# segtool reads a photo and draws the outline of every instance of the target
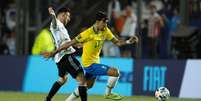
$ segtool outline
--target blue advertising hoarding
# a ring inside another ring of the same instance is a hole
[[[163,86],[167,87],[170,90],[171,96],[179,97],[184,98],[201,98],[199,91],[201,82],[200,78],[200,70],[201,60],[141,60],[133,61],[132,59],[124,58],[101,58],[101,63],[114,67],[119,68],[121,73],[121,76],[119,80],[118,84],[113,91],[125,96],[136,95],[147,95],[154,96],[154,92],[158,87]],[[1,69],[0,74],[0,91],[15,91],[32,92],[36,92],[36,93],[40,92],[47,93],[51,87],[54,82],[58,79],[57,70],[54,60],[46,60],[39,56],[29,56],[31,57],[23,56],[0,56],[0,65]],[[98,77],[96,82],[93,88],[89,90],[89,94],[100,94],[100,95],[104,94],[107,81],[107,77]],[[59,93],[71,93],[75,89],[77,84],[74,79],[69,76],[67,83],[60,89]]]
[[[26,68],[27,58],[26,56],[0,56],[0,70],[1,68],[0,73],[0,91],[21,91],[23,87],[22,84],[23,84],[22,80],[23,81]]]
[[[26,92],[40,92],[47,93],[51,87],[52,85],[58,78],[57,68],[56,65],[53,60],[46,60],[43,58],[39,56],[30,56],[27,64],[27,68],[24,80],[23,87],[23,91]],[[131,96],[132,92],[132,82],[133,72],[132,74],[133,61],[132,59],[124,58],[101,58],[101,63],[104,64],[114,67],[119,68],[121,73],[121,76],[117,85],[114,89],[114,92],[116,92],[122,95],[127,96]],[[104,94],[107,83],[107,77],[98,77],[96,82],[93,88],[89,90],[89,93],[92,94]],[[61,88],[59,92],[62,93],[69,93],[73,92],[77,85],[76,81],[74,80],[69,76],[67,83]]]

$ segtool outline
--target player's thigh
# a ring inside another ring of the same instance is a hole
[[[105,75],[117,77],[120,75],[119,70],[117,68],[111,67],[107,65],[101,64],[94,64],[90,67],[88,67],[92,69],[91,73],[94,77],[99,76],[104,76]]]
[[[84,78],[84,71],[82,67],[81,66],[81,65],[77,59],[73,56],[68,56],[66,60],[65,68],[66,68],[68,73],[70,73],[70,74],[74,79],[78,78],[78,80],[83,80]]]
[[[108,74],[107,73],[110,67],[106,65],[102,64],[97,64],[95,63],[93,64],[88,67],[84,68],[84,69],[86,73],[86,75],[89,75],[93,77],[99,76],[103,76]]]
[[[61,62],[55,63],[57,64],[58,74],[60,78],[66,78],[64,77],[68,74],[67,71],[65,60],[65,58],[63,58],[59,61]]]
[[[61,61],[58,63],[57,62],[58,73],[59,77],[58,81],[62,86],[67,80],[67,76],[68,72],[67,74],[67,69],[65,69],[65,64],[63,60]]]

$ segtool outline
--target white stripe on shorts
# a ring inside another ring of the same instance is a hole
[[[68,59],[70,63],[74,68],[76,70],[80,69],[79,68],[79,66],[76,66],[78,65],[74,62],[72,57],[70,56],[69,55]]]

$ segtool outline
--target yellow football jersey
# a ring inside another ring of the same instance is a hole
[[[99,63],[99,60],[100,56],[99,56],[104,43],[104,40],[112,40],[114,37],[112,33],[108,27],[105,28],[104,31],[97,32],[95,31],[93,26],[80,33],[80,35],[78,35],[75,39],[79,42],[83,44],[83,51],[82,56],[81,60],[82,58],[82,63],[84,67],[87,67],[94,63]]]

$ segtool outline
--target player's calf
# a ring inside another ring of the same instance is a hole
[[[79,94],[76,95],[80,95],[81,101],[87,101],[87,91],[86,82],[84,77],[84,73],[82,72],[80,72],[76,78],[76,80],[77,80],[79,84],[78,88]]]
[[[50,91],[45,99],[45,101],[51,101],[52,98],[60,88],[67,80],[67,76],[66,75],[62,77],[58,77],[60,78],[55,82],[50,90]]]
[[[115,86],[120,76],[120,73],[118,69],[114,68],[110,68],[108,71],[108,75],[111,77],[109,77],[106,89],[104,97],[107,99],[111,99],[115,100],[119,99],[118,100],[123,98],[120,96],[120,95],[112,93],[112,90]]]

